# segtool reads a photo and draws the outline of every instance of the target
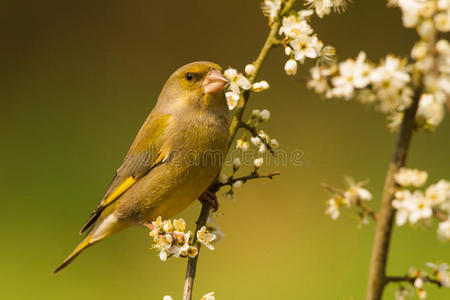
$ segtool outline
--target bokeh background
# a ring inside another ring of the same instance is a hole
[[[186,260],[171,260],[163,264],[149,248],[151,243],[146,230],[132,229],[109,238],[84,253],[67,269],[55,276],[49,274],[80,240],[77,232],[99,200],[144,119],[151,109],[164,82],[176,67],[195,60],[207,60],[241,69],[256,57],[268,31],[267,22],[259,10],[259,1],[55,1],[1,1],[0,94],[1,165],[0,172],[1,204],[0,299],[159,299],[168,294],[181,299]],[[324,101],[307,89],[300,79],[286,76],[282,70],[286,57],[278,48],[269,57],[259,77],[270,82],[271,90],[251,97],[250,108],[269,108],[273,117],[263,128],[278,140],[286,151],[301,149],[304,153],[303,164],[266,168],[283,173],[273,181],[255,180],[236,192],[237,203],[221,199],[222,216],[217,220],[227,236],[214,252],[202,251],[195,286],[195,298],[214,290],[218,299],[364,299],[374,224],[357,230],[355,214],[346,211],[337,222],[324,215],[325,201],[329,195],[318,184],[323,181],[342,187],[344,175],[351,175],[359,180],[370,178],[369,188],[374,194],[373,206],[377,207],[394,138],[387,130],[382,116],[356,103],[333,100]],[[316,31],[325,43],[336,46],[340,58],[355,57],[360,49],[366,49],[369,59],[378,60],[388,53],[407,55],[416,37],[415,32],[402,28],[399,10],[386,8],[383,0],[377,1],[355,1],[342,16],[334,14],[314,24]],[[404,274],[410,266],[422,267],[427,261],[450,260],[450,244],[437,242],[435,224],[429,228],[395,228],[388,268],[390,274]],[[450,124],[448,117],[434,134],[420,132],[414,136],[408,166],[429,170],[430,182],[449,177]],[[193,225],[201,206],[195,203],[179,215]],[[450,291],[429,287],[429,299],[450,299]],[[389,286],[384,299],[393,299],[394,286]]]

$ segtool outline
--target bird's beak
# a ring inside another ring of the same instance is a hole
[[[221,91],[229,81],[225,76],[218,71],[216,70],[212,70],[212,71],[208,73],[204,80],[204,92],[208,94],[213,93],[215,93]]]

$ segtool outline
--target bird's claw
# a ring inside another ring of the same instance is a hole
[[[208,189],[204,193],[200,195],[199,200],[202,204],[208,204],[212,207],[214,212],[218,210],[219,205],[216,194]]]

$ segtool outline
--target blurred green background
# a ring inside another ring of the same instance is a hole
[[[0,8],[1,32],[0,63],[1,196],[0,299],[159,299],[168,294],[181,300],[186,260],[171,260],[163,264],[149,248],[151,243],[146,230],[132,229],[116,235],[89,249],[67,269],[55,276],[49,274],[80,240],[77,232],[99,200],[141,124],[153,106],[163,83],[176,68],[191,61],[206,60],[241,69],[256,57],[268,31],[267,22],[259,10],[259,1],[2,1]],[[253,181],[237,192],[237,203],[221,199],[222,216],[217,220],[227,236],[214,252],[202,250],[195,287],[195,298],[214,290],[218,299],[364,299],[374,224],[357,230],[355,214],[346,211],[337,222],[324,215],[327,194],[318,184],[323,181],[342,187],[344,175],[351,175],[359,180],[370,178],[369,189],[375,194],[373,206],[377,207],[394,138],[387,130],[382,116],[358,104],[335,100],[324,101],[307,89],[302,81],[285,75],[283,69],[286,58],[280,49],[275,49],[264,66],[260,78],[268,80],[272,87],[269,91],[252,96],[250,108],[268,108],[272,113],[271,120],[263,128],[288,151],[300,149],[304,152],[303,165],[265,168],[281,171],[282,175],[271,181]],[[334,14],[314,23],[316,31],[325,43],[336,46],[340,58],[356,56],[360,49],[366,50],[370,59],[377,60],[388,53],[407,55],[416,37],[415,32],[402,28],[399,10],[386,8],[383,0],[377,1],[356,1],[343,16]],[[436,224],[427,229],[396,228],[389,258],[389,274],[403,275],[410,266],[422,267],[427,261],[450,260],[450,245],[436,241]],[[448,117],[434,135],[422,132],[414,136],[408,166],[429,170],[430,182],[449,177],[450,124]],[[198,215],[200,204],[196,203],[180,215],[192,225]],[[429,287],[429,299],[450,299],[450,291]],[[389,286],[384,299],[393,299],[394,286]]]

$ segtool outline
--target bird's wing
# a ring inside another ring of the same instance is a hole
[[[171,115],[155,116],[151,114],[141,128],[133,143],[124,159],[123,163],[118,169],[109,186],[101,202],[93,212],[79,233],[85,232],[98,218],[104,209],[116,200],[134,184],[154,168],[162,164],[169,158],[170,150],[164,143],[164,134],[170,121],[173,117]]]

